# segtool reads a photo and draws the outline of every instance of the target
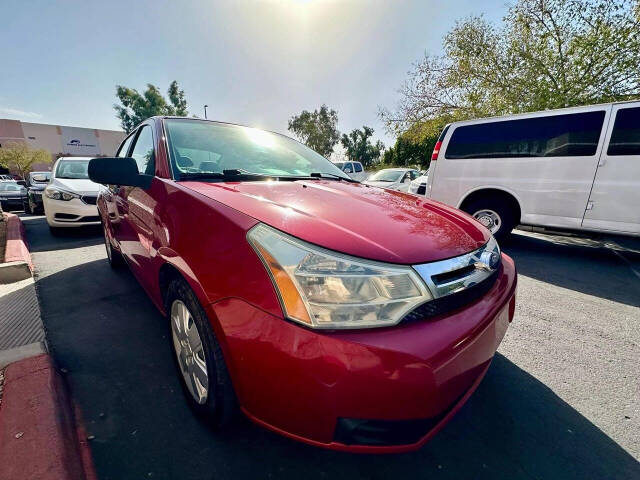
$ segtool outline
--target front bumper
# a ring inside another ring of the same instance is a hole
[[[243,411],[255,422],[291,438],[330,449],[358,452],[392,453],[417,449],[435,435],[466,401],[482,379],[513,316],[515,305],[516,271],[512,260],[503,254],[501,268],[494,284],[483,297],[449,314],[381,329],[354,331],[317,332],[270,315],[239,299],[227,299],[209,306],[207,310],[220,337],[235,389]]]
[[[47,222],[51,227],[75,227],[100,224],[100,219],[98,213],[97,206],[83,202],[79,197],[68,201],[50,199],[45,195],[42,196]]]

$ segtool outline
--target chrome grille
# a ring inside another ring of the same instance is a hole
[[[417,307],[406,315],[403,320],[413,320],[440,315],[459,308],[476,300],[485,294],[491,287],[495,281],[501,262],[500,251],[496,241],[492,238],[489,242],[479,249],[464,255],[445,260],[417,265],[413,265],[414,270],[420,275],[433,295],[433,299]]]

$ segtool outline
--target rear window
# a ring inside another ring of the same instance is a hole
[[[621,109],[617,111],[616,117],[607,153],[607,155],[640,155],[640,106],[633,108],[629,108]]]
[[[596,152],[605,114],[605,110],[582,113],[559,115],[486,123],[459,127],[454,130],[446,150],[445,158],[450,159],[485,158],[532,157],[594,156]]]

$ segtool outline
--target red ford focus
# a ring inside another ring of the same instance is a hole
[[[167,316],[177,363],[188,401],[217,426],[229,422],[237,408],[257,423],[289,437],[319,446],[348,451],[395,452],[419,448],[455,414],[481,381],[515,311],[516,267],[484,227],[458,210],[411,195],[358,184],[319,154],[285,136],[240,126],[187,118],[153,117],[142,124],[122,142],[116,158],[92,159],[89,168],[90,179],[108,186],[97,201],[110,265],[127,264],[160,311]]]

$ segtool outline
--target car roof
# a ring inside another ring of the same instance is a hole
[[[58,160],[90,160],[96,157],[84,156],[66,156],[64,157],[59,157]],[[40,173],[50,173],[48,172],[37,172]]]

